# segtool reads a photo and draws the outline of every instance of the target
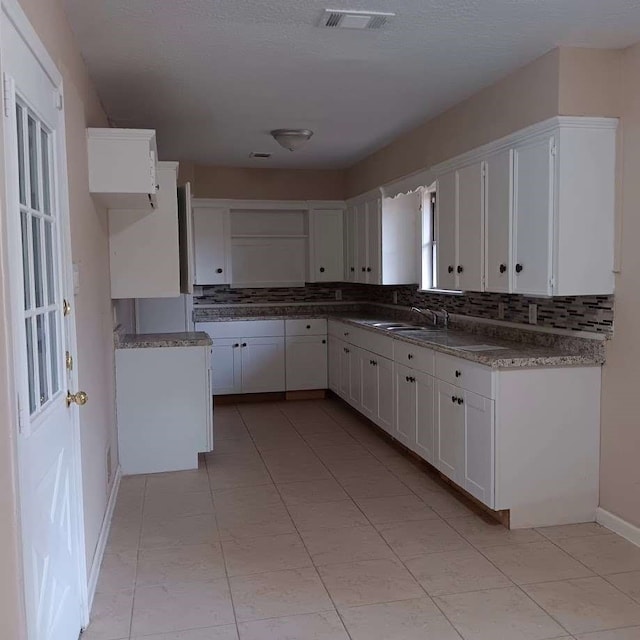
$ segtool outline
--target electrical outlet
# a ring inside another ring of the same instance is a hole
[[[393,304],[398,304],[398,293],[397,291],[393,291]]]
[[[503,320],[505,316],[505,306],[504,302],[499,302],[498,305],[498,319]]]
[[[335,292],[335,300],[337,301],[341,301],[342,299],[342,290],[338,289],[336,289]]]
[[[529,303],[529,324],[537,324],[537,304],[533,303]]]

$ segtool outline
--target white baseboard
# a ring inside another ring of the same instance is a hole
[[[612,513],[601,508],[597,508],[596,521],[600,524],[628,540],[634,544],[640,547],[640,528],[626,521]]]
[[[110,530],[112,518],[118,493],[121,477],[121,469],[118,465],[114,478],[101,529],[91,567],[88,584],[88,594],[89,612],[91,610],[96,590],[101,566]]]

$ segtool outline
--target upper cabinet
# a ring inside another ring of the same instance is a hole
[[[333,282],[342,281],[344,277],[344,203],[319,202],[310,204],[309,211],[309,282]]]
[[[613,262],[614,248],[615,146],[617,119],[558,117],[533,126],[434,168],[438,178],[437,250],[438,288],[548,296],[611,294],[614,288]]]
[[[229,248],[229,208],[212,206],[205,201],[194,200],[192,204],[193,218],[194,248],[194,285],[210,285],[229,284],[231,274]]]
[[[157,207],[158,178],[157,173],[157,152],[155,130],[97,128],[88,128],[87,135],[90,193],[98,199],[102,205],[110,209],[139,209],[148,210]]]
[[[345,224],[346,243],[344,279],[350,282],[373,284],[412,284],[418,282],[418,225],[421,202],[421,198],[419,193],[398,196],[397,198],[383,198],[379,190],[348,201]]]

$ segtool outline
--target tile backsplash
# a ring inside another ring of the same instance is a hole
[[[509,322],[528,324],[530,303],[537,304],[537,326],[609,334],[613,333],[614,296],[591,296],[540,298],[496,293],[473,293],[453,294],[419,291],[416,286],[385,286],[344,283],[325,283],[321,284],[308,284],[304,287],[263,289],[232,289],[228,286],[209,286],[203,288],[203,295],[196,299],[197,304],[229,304],[307,303],[336,302],[336,291],[340,291],[340,300],[347,302],[370,302],[388,304],[396,303],[401,306],[422,306],[434,308],[446,308],[449,312],[468,316],[491,319],[502,319]],[[499,303],[503,304],[504,316],[499,318]]]

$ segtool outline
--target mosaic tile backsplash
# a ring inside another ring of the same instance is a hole
[[[341,300],[347,302],[369,302],[393,305],[396,291],[398,306],[444,308],[451,313],[489,319],[499,319],[499,302],[504,304],[504,321],[528,324],[530,302],[537,304],[538,321],[536,326],[609,334],[613,333],[614,296],[591,296],[544,298],[533,298],[525,296],[490,293],[479,293],[449,294],[418,291],[416,286],[385,286],[344,283],[322,283],[293,288],[253,289],[232,289],[228,286],[214,286],[204,287],[202,296],[196,298],[196,304],[227,304],[309,303],[336,302],[336,290],[341,292]]]

